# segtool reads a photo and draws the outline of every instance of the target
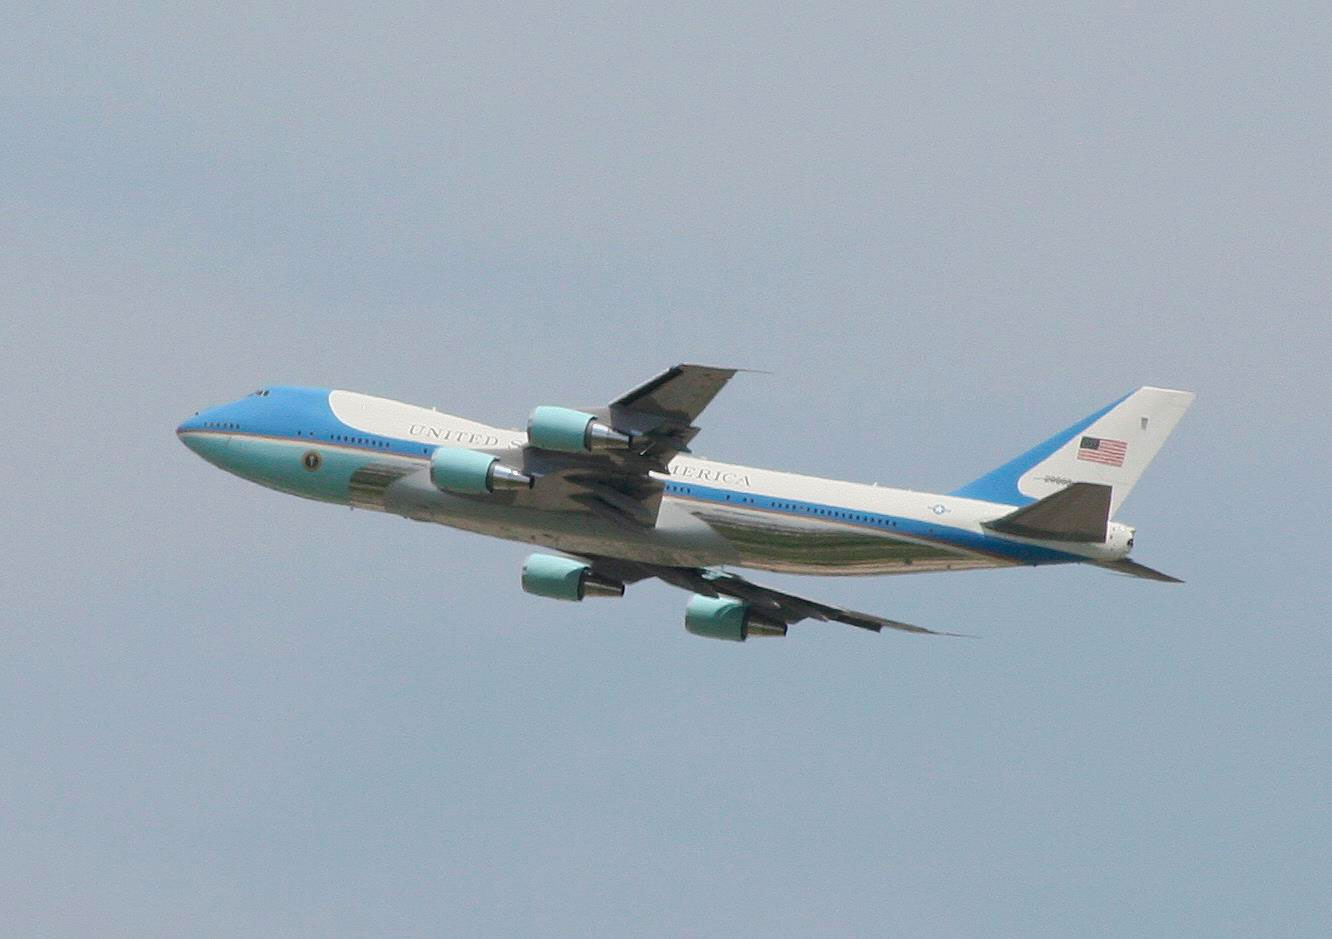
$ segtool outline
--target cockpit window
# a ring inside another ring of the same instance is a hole
[[[253,392],[251,396],[256,396],[263,397],[269,395],[269,389],[260,389]]]

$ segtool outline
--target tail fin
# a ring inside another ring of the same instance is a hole
[[[953,496],[1024,506],[1080,481],[1112,487],[1109,512],[1112,517],[1195,398],[1193,393],[1144,386],[1059,433],[1030,450],[952,493]]]

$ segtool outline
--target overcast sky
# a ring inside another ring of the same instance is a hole
[[[1332,325],[1332,15],[1327,4],[808,5],[708,4],[664,5],[52,5],[9,6],[0,26],[0,367],[7,459],[0,517],[0,922],[16,936],[387,935],[1324,935],[1332,915],[1328,396]],[[682,591],[642,584],[621,600],[558,605],[520,592],[521,545],[285,497],[221,473],[180,446],[172,430],[185,415],[273,382],[349,387],[515,427],[535,404],[598,404],[680,360],[747,368],[705,414],[696,450],[718,459],[914,488],[952,489],[1142,383],[1193,390],[1199,399],[1118,517],[1139,527],[1135,558],[1187,580],[1174,587],[1068,567],[872,579],[754,578],[836,603],[984,638],[946,641],[803,623],[784,641],[717,644],[684,633]]]

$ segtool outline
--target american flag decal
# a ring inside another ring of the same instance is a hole
[[[1117,467],[1122,466],[1126,453],[1127,445],[1124,441],[1082,436],[1077,452],[1077,459]]]

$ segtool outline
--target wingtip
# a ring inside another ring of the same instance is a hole
[[[975,639],[980,637],[976,635],[935,630],[898,621],[882,620],[880,626],[899,631],[919,635],[926,635],[947,637]]]
[[[1099,567],[1119,574],[1166,583],[1185,583],[1182,579],[1173,576],[1138,563],[1127,558],[1123,558],[1113,561],[1093,562]]]
[[[729,373],[733,375],[742,373],[771,375],[776,373],[768,370],[740,367],[710,365],[698,363],[680,363],[675,367],[680,368],[685,368],[706,369],[712,371]]]

